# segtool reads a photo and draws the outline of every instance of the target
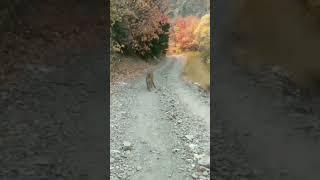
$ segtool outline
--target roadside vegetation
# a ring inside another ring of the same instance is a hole
[[[185,78],[197,84],[202,88],[209,91],[210,85],[210,14],[206,14],[200,18],[196,16],[177,17],[173,23],[172,21],[173,27],[171,30],[170,35],[169,54],[183,54],[187,59],[184,71]]]
[[[198,52],[190,52],[186,53],[187,60],[184,69],[184,73],[186,80],[193,82],[196,84],[201,88],[208,91],[210,87],[210,66],[202,61],[201,60],[201,54]]]
[[[168,2],[160,0],[138,0],[134,1],[118,0],[111,0],[111,45],[112,63],[116,61],[117,54],[123,54],[129,56],[137,56],[146,59],[158,57],[166,53],[166,50],[168,46],[170,25],[168,20],[169,20],[165,13],[168,7]]]

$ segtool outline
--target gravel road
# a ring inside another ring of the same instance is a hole
[[[112,96],[110,104],[111,119],[110,126],[111,130],[110,149],[111,154],[110,161],[111,179],[153,180],[159,180],[172,179],[176,180],[197,179],[209,179],[210,153],[209,124],[210,126],[210,108],[209,97],[192,85],[188,85],[183,82],[180,76],[184,61],[182,57],[171,57],[159,64],[155,74],[155,82],[157,89],[151,92],[147,91],[145,80],[144,76],[128,84],[124,83],[117,87],[111,87],[117,89],[118,93]]]

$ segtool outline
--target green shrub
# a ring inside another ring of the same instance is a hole
[[[164,54],[166,54],[168,47],[169,39],[169,35],[168,33],[170,28],[170,24],[168,23],[167,23],[163,25],[162,26],[163,33],[159,35],[159,38],[157,39],[152,40],[151,43],[150,51],[144,56],[145,58],[154,57],[152,56],[158,57]]]

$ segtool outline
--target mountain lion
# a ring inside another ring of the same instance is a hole
[[[149,71],[146,76],[146,78],[147,88],[150,92],[152,88],[155,88],[156,90],[156,87],[154,83],[153,72],[154,71]]]

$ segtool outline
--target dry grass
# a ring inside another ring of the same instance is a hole
[[[202,61],[201,62],[201,58],[200,53],[196,52],[190,52],[185,54],[187,58],[186,65],[185,63],[184,70],[184,75],[186,79],[198,84],[199,84],[200,87],[205,90],[209,90],[210,88],[210,65],[207,64]]]

